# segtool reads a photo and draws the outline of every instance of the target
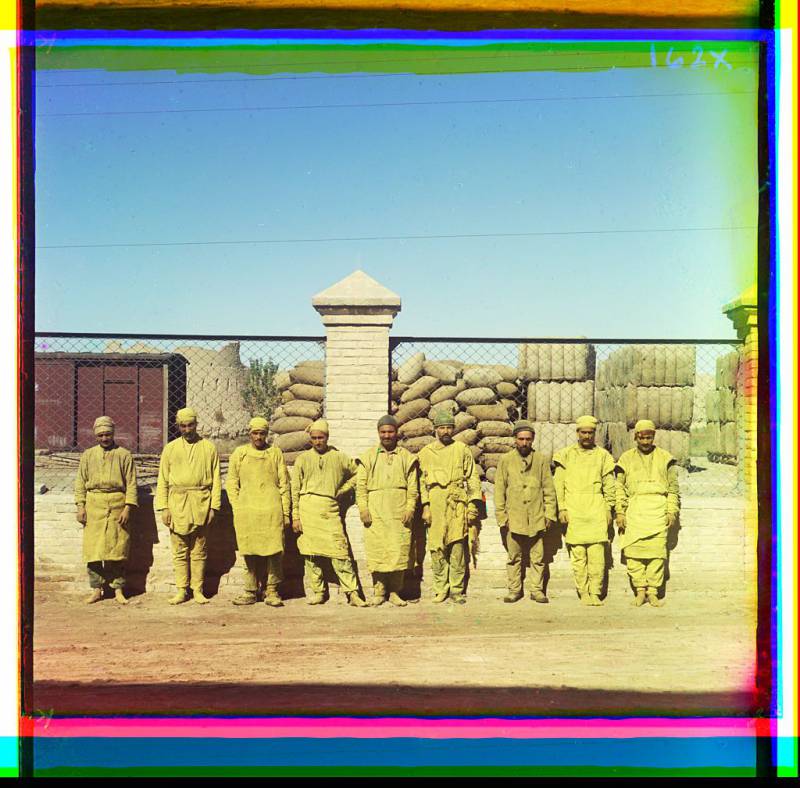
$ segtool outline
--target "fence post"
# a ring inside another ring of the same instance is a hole
[[[401,309],[400,297],[361,271],[357,270],[312,298],[312,305],[318,311],[326,328],[326,374],[325,409],[331,432],[331,443],[352,457],[359,455],[377,441],[376,422],[387,410],[389,402],[390,368],[389,333],[394,318]]]

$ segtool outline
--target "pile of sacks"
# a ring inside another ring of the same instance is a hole
[[[291,465],[301,452],[311,447],[309,435],[305,429],[323,414],[325,366],[325,361],[304,361],[287,371],[279,371],[275,377],[275,384],[280,394],[281,404],[273,410],[270,420],[268,443],[281,449],[287,464]]]
[[[630,345],[617,350],[598,363],[595,385],[595,414],[599,421],[597,443],[610,450],[615,458],[633,445],[633,427],[638,419],[650,419],[657,427],[656,444],[671,453],[680,464],[687,465],[689,460],[690,429],[693,421],[696,350],[692,345]]]
[[[596,360],[595,345],[576,343],[536,343],[519,345],[518,351],[520,380],[527,385],[527,403],[525,414],[535,429],[534,449],[550,456],[559,450],[574,443],[576,439],[576,419],[583,415],[594,415],[594,379]]]
[[[736,424],[737,408],[737,380],[740,370],[740,359],[737,350],[717,358],[716,367],[715,388],[706,394],[706,414],[707,424],[706,433],[708,458],[713,461],[731,464],[736,464],[738,455],[738,432]]]
[[[481,477],[493,481],[496,467],[500,457],[514,446],[513,422],[520,417],[519,401],[521,397],[517,370],[512,366],[467,364],[461,361],[428,359],[421,352],[412,356],[394,371],[391,391],[392,411],[399,425],[400,445],[415,453],[434,440],[433,417],[438,410],[446,410],[454,415],[455,423],[454,439],[467,445],[478,465]]]

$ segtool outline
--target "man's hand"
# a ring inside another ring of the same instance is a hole
[[[216,514],[216,510],[210,508],[208,514],[207,518],[206,523],[207,526],[211,524],[214,519]]]
[[[667,514],[667,526],[670,528],[674,526],[677,523],[678,517],[677,513],[673,512]]]
[[[170,509],[166,508],[161,512],[162,522],[165,526],[170,527],[171,525],[171,514]]]
[[[76,513],[76,520],[83,525],[85,525],[87,521],[86,509],[84,505],[78,505]]]
[[[404,526],[410,527],[412,523],[414,515],[414,510],[407,511],[402,515],[401,521]]]
[[[626,521],[625,514],[620,512],[616,516],[616,522],[619,534],[622,534],[625,530],[626,525]]]
[[[125,505],[123,509],[118,517],[118,521],[119,525],[123,527],[127,525],[129,521],[130,517],[130,505]]]
[[[300,534],[303,532],[301,520],[299,518],[295,518],[292,522],[292,528],[295,534]]]
[[[613,521],[612,514],[610,509],[606,509],[606,518],[607,526],[611,526]]]
[[[424,504],[422,508],[421,516],[423,521],[426,525],[430,525],[431,521],[431,515],[430,508],[429,504]]]
[[[369,527],[372,523],[372,518],[370,513],[368,509],[362,509],[364,510],[359,510],[359,512],[362,523],[365,527]]]
[[[568,513],[565,509],[564,511],[559,512],[559,522],[563,525],[569,525],[569,517]]]
[[[545,521],[545,530],[548,530],[555,526],[555,521],[546,518]]]
[[[470,503],[467,508],[467,522],[468,526],[472,527],[480,525],[480,517],[477,508],[474,504]]]

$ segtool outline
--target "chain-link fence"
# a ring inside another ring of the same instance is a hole
[[[164,336],[108,336],[40,333],[35,338],[35,422],[36,484],[51,489],[71,485],[81,451],[96,444],[92,425],[98,415],[109,415],[116,423],[116,441],[136,454],[141,483],[155,478],[159,453],[166,442],[178,435],[174,417],[178,409],[188,405],[198,412],[198,433],[213,440],[224,461],[235,446],[246,441],[249,420],[256,414],[270,418],[269,443],[280,446],[290,464],[297,452],[309,446],[304,428],[324,411],[325,338],[286,337]]]
[[[576,418],[593,414],[599,421],[595,440],[616,458],[633,444],[633,426],[638,419],[650,418],[657,426],[656,442],[679,460],[682,492],[688,495],[739,495],[743,491],[737,462],[743,448],[742,405],[737,393],[741,370],[739,343],[702,340],[682,342],[561,340],[498,340],[393,338],[391,408],[400,424],[401,443],[414,453],[433,440],[433,417],[439,408],[455,413],[456,438],[469,446],[484,479],[491,484],[500,456],[513,448],[512,423],[520,417],[531,421],[535,430],[534,448],[548,455],[576,441]]]

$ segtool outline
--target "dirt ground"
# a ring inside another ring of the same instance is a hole
[[[755,647],[755,608],[745,599],[678,592],[669,595],[663,608],[631,608],[629,595],[611,594],[603,607],[585,608],[567,591],[552,592],[550,605],[538,605],[526,598],[515,604],[503,604],[501,593],[471,594],[467,605],[433,604],[428,598],[404,608],[353,609],[334,596],[325,606],[310,607],[300,598],[277,610],[262,604],[238,608],[220,594],[208,605],[169,606],[163,594],[142,594],[123,607],[110,600],[87,607],[79,594],[50,596],[40,590],[34,603],[34,715],[134,714],[307,715],[582,715],[748,715],[751,711]]]

